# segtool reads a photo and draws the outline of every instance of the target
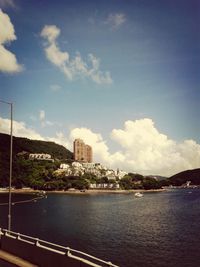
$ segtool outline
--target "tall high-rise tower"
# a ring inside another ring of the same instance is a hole
[[[91,163],[93,158],[92,151],[92,147],[88,145],[85,146],[86,152],[86,156],[87,162]]]
[[[85,144],[82,139],[75,139],[74,144],[74,160],[82,162],[87,162],[91,163],[92,161],[92,147],[88,145]]]

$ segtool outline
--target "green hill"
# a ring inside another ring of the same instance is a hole
[[[25,151],[29,153],[44,153],[49,154],[53,157],[51,158],[64,159],[70,159],[73,157],[73,153],[71,152],[63,146],[57,144],[53,142],[42,141],[36,140],[31,140],[27,138],[15,137],[13,137],[13,156],[20,152]],[[0,133],[0,152],[4,154],[9,155],[10,143],[10,137],[9,135]]]
[[[169,178],[170,184],[174,185],[179,186],[187,182],[187,181],[191,181],[191,184],[196,185],[200,185],[200,168],[197,169],[189,170],[184,171],[174,175]]]
[[[41,176],[41,174],[49,172],[56,168],[59,162],[55,161],[54,163],[50,162],[32,161],[28,160],[28,158],[20,157],[18,153],[22,152],[35,153],[43,153],[50,154],[53,159],[60,160],[71,160],[73,157],[73,153],[71,152],[63,146],[57,144],[53,142],[40,141],[36,140],[32,140],[25,138],[13,137],[13,177],[14,185],[18,181],[22,180],[22,184],[27,185],[24,181],[34,170],[38,170],[36,174],[35,172],[35,176]],[[0,133],[0,186],[6,186],[8,183],[9,172],[10,150],[10,135]]]

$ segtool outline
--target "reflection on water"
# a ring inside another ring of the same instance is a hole
[[[199,257],[200,253],[199,243],[200,237],[199,227],[200,215],[200,190],[196,189],[191,190],[175,190],[170,192],[152,193],[145,193],[143,198],[134,198],[133,194],[72,195],[56,194],[48,194],[48,199],[43,199],[34,203],[29,203],[12,207],[13,218],[12,223],[14,231],[24,233],[67,246],[82,250],[106,260],[110,260],[121,266],[134,267],[132,266],[143,267],[172,267],[176,266],[187,267],[200,266],[200,261]],[[0,225],[6,228],[7,214],[7,208],[0,206]],[[31,196],[18,196],[13,197],[22,198]],[[0,194],[0,201],[3,201],[3,196]]]

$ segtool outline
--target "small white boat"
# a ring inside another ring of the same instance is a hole
[[[136,197],[143,197],[143,194],[139,192],[138,192],[133,195]]]

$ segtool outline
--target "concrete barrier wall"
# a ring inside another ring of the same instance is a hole
[[[41,267],[53,267],[57,266],[62,267],[88,267],[89,265],[83,262],[71,258],[66,255],[62,255],[40,247],[35,244],[30,244],[21,240],[16,239],[2,234],[0,242],[1,246],[1,249],[26,260]]]

